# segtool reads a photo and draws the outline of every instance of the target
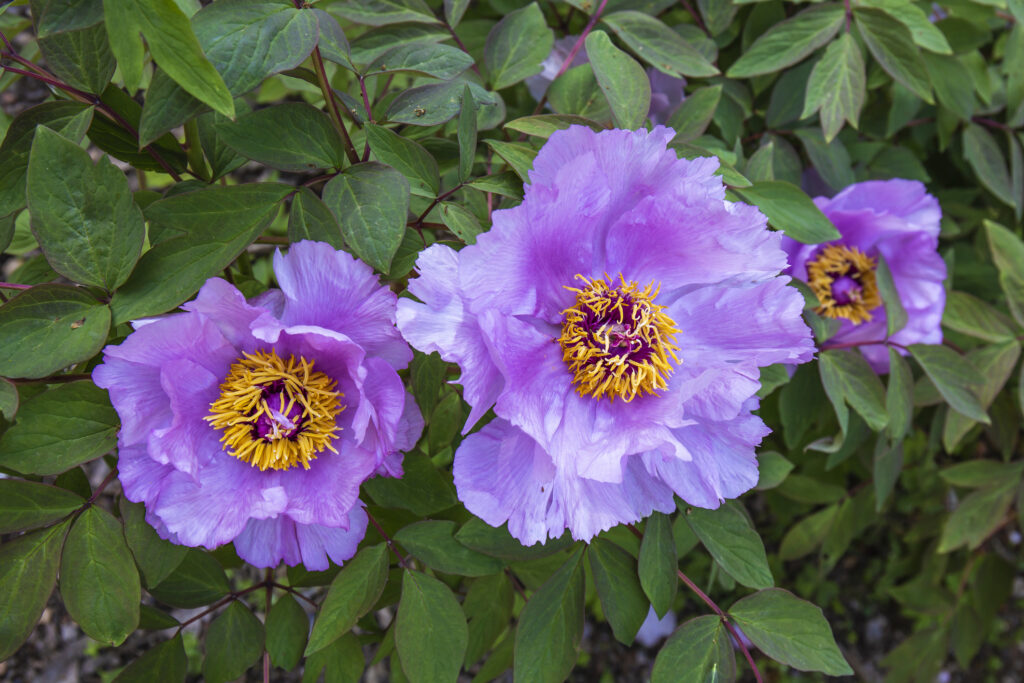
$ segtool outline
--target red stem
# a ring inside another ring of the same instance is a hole
[[[388,546],[398,559],[400,565],[404,568],[410,568],[407,558],[399,551],[390,537],[383,529],[371,513],[367,509],[366,513],[369,521],[385,540]]]
[[[576,55],[584,44],[587,37],[599,19],[607,3],[607,0],[601,0],[600,4],[589,20],[553,79],[552,83],[568,70]],[[539,114],[546,103],[546,92],[541,98],[534,111],[533,116]]]

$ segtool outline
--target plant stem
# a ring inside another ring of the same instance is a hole
[[[399,551],[390,537],[383,529],[371,513],[367,509],[366,513],[369,521],[385,540],[388,546],[398,559],[400,565],[404,568],[409,569],[410,567],[409,563],[406,557]]]
[[[274,582],[273,587],[283,590],[305,601],[314,608],[318,608],[318,604],[315,601],[304,595],[293,587],[280,583]]]
[[[596,24],[604,10],[608,0],[601,0],[600,4],[589,20],[553,79],[551,81],[552,84],[569,68],[576,55],[584,44],[586,38]],[[533,116],[539,114],[543,109],[546,103],[546,92],[541,98],[533,112]]]
[[[264,624],[265,626],[269,618],[269,613],[271,608],[272,592],[274,584],[273,579],[274,576],[272,568],[266,568],[264,583],[266,587]],[[270,675],[271,665],[269,652],[264,645],[263,662],[263,683],[270,683]]]
[[[318,47],[315,47],[312,53],[313,60],[318,79],[325,101],[334,123],[345,143],[347,156],[352,164],[358,164],[360,160],[342,118],[330,84],[327,78],[324,62]]]
[[[716,603],[677,567],[677,575],[680,580],[704,602],[721,620],[724,626],[739,646],[745,657],[758,683],[763,683],[763,678],[752,656],[735,627],[729,620],[728,616]],[[643,535],[633,524],[628,524],[627,528],[636,536],[642,540]]]

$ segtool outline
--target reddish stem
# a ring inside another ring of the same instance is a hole
[[[585,42],[585,40],[599,19],[607,3],[607,0],[601,0],[600,4],[589,20],[553,79],[552,83],[568,70],[575,57]],[[533,113],[534,116],[540,113],[546,103],[546,92],[538,103]]]
[[[407,558],[399,551],[390,537],[383,529],[371,513],[367,509],[366,513],[369,521],[385,540],[388,546],[398,559],[401,566],[406,569],[410,568]]]

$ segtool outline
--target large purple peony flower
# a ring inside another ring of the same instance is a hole
[[[946,266],[937,252],[941,213],[937,200],[917,181],[895,179],[884,181],[868,181],[849,186],[831,199],[820,197],[814,201],[843,235],[839,240],[821,245],[805,245],[788,238],[783,239],[783,247],[789,256],[790,267],[787,273],[808,283],[820,301],[819,314],[840,321],[840,328],[826,345],[857,344],[876,372],[888,372],[889,358],[885,343],[887,339],[901,346],[918,343],[937,344],[942,342],[941,322],[945,301]],[[885,259],[908,320],[904,328],[887,338],[887,320],[876,279],[879,254]]]
[[[169,315],[138,327],[122,344],[105,348],[104,361],[92,374],[96,384],[107,389],[123,423],[119,436],[119,475],[126,497],[146,505],[147,519],[163,537],[185,545],[211,548],[233,541],[240,557],[260,567],[302,563],[310,570],[326,569],[329,558],[339,563],[351,557],[365,532],[367,517],[358,498],[360,483],[376,473],[401,475],[401,450],[413,446],[423,422],[396,371],[409,363],[411,352],[394,327],[395,295],[379,284],[370,267],[323,243],[301,242],[273,258],[279,287],[249,301],[233,286],[220,278],[209,279],[183,313]]]
[[[459,252],[437,244],[421,253],[409,291],[424,303],[400,299],[397,317],[399,329],[414,346],[461,365],[464,397],[471,407],[467,431],[492,407],[498,417],[460,443],[453,470],[459,496],[468,509],[495,527],[507,521],[512,534],[528,545],[561,534],[568,527],[576,539],[587,539],[616,524],[639,520],[654,510],[672,511],[674,492],[692,505],[711,508],[751,488],[759,478],[754,448],[769,431],[751,411],[756,408],[760,365],[809,360],[814,346],[801,318],[802,296],[777,274],[787,266],[779,235],[766,229],[765,218],[755,207],[725,201],[715,159],[680,160],[665,144],[675,135],[670,129],[593,131],[577,126],[555,133],[536,157],[522,205],[495,213],[492,230]]]

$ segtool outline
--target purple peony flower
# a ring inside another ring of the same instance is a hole
[[[394,327],[395,294],[380,285],[370,267],[323,243],[301,242],[273,258],[279,287],[248,301],[234,286],[219,278],[208,279],[195,300],[182,306],[188,312],[168,315],[138,327],[122,344],[104,349],[104,362],[92,374],[97,385],[107,389],[123,423],[119,436],[119,475],[126,497],[146,505],[147,519],[163,537],[180,544],[211,548],[233,541],[240,557],[260,567],[302,563],[310,570],[327,569],[328,557],[339,563],[351,557],[365,532],[367,517],[358,498],[360,483],[376,473],[401,475],[401,450],[412,447],[422,428],[422,420],[396,371],[409,363],[411,352]]]
[[[680,160],[665,144],[675,135],[670,129],[594,131],[578,126],[554,133],[535,159],[522,205],[495,213],[492,230],[459,252],[437,244],[421,253],[409,291],[424,303],[401,298],[396,319],[403,335],[415,346],[461,365],[464,397],[472,408],[466,432],[492,407],[498,417],[459,444],[453,471],[459,496],[468,509],[495,527],[507,521],[512,534],[528,545],[561,534],[568,527],[576,539],[589,539],[606,528],[674,508],[673,492],[692,505],[710,508],[751,488],[759,478],[754,448],[769,431],[751,411],[756,408],[760,365],[809,360],[814,346],[801,318],[802,296],[777,274],[787,265],[778,234],[767,230],[764,216],[755,207],[725,201],[715,159]]]
[[[946,266],[937,252],[941,213],[937,200],[917,181],[894,179],[858,183],[848,187],[831,199],[819,197],[814,201],[843,235],[839,240],[821,245],[806,245],[785,237],[783,247],[789,256],[790,267],[787,273],[807,283],[820,300],[819,315],[840,320],[840,328],[827,344],[857,344],[873,368],[880,373],[888,372],[889,358],[885,343],[887,339],[903,346],[918,343],[937,344],[942,342],[941,322],[945,301]],[[876,279],[879,254],[888,264],[897,292],[909,318],[906,326],[888,338],[886,316]]]
[[[657,125],[666,123],[672,113],[685,99],[684,89],[687,83],[686,79],[670,76],[649,66],[646,71],[651,87],[651,102],[649,112],[649,120]],[[542,63],[542,71],[524,80],[528,89],[535,100],[540,101],[558,74],[580,36],[568,35],[556,40],[549,55]],[[572,68],[589,62],[585,50],[581,48],[574,56],[568,68]]]

